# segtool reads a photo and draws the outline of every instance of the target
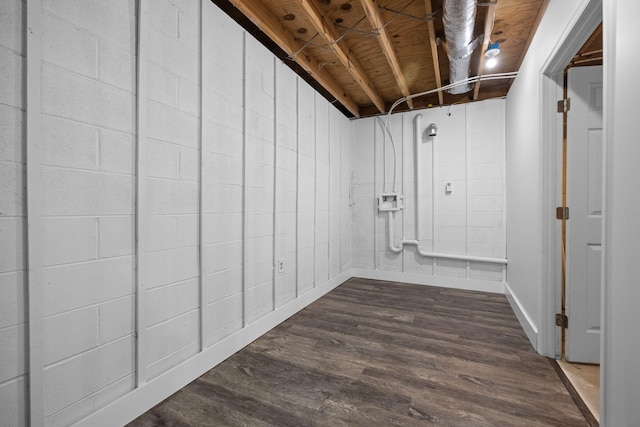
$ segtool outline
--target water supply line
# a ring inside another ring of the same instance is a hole
[[[435,252],[435,220],[436,206],[435,202],[436,196],[436,175],[435,171],[436,165],[435,158],[435,135],[431,135],[432,141],[432,195],[434,202],[432,205],[432,223],[433,231],[432,238],[433,244],[432,251],[427,251],[421,246],[421,242],[424,238],[420,219],[422,215],[422,203],[420,199],[422,176],[421,153],[422,136],[421,129],[421,122],[422,114],[417,114],[414,120],[414,131],[415,179],[414,188],[416,200],[415,220],[416,228],[416,239],[407,239],[403,237],[398,246],[394,245],[394,211],[387,211],[388,223],[388,247],[391,252],[396,253],[402,252],[405,245],[411,245],[416,246],[417,253],[422,256],[435,258],[468,261],[493,263],[498,264],[507,264],[507,259],[453,254],[443,254]]]

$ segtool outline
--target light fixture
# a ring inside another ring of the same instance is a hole
[[[494,57],[498,55],[500,52],[499,43],[489,43],[485,55],[488,58]]]
[[[485,56],[487,59],[484,65],[488,68],[492,68],[497,64],[497,60],[496,56],[500,53],[499,43],[490,43],[487,48],[486,53],[485,51]]]

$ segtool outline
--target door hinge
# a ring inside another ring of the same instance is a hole
[[[565,113],[569,111],[571,106],[571,103],[570,98],[566,98],[568,99],[564,99],[557,101],[557,112],[560,113]]]
[[[557,207],[556,210],[556,219],[561,220],[568,220],[569,218],[569,207]]]
[[[568,317],[565,315],[560,313],[556,313],[555,318],[556,326],[563,327],[561,328],[567,329],[568,327]]]

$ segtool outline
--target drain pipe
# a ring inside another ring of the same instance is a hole
[[[444,46],[448,56],[450,64],[449,81],[454,84],[469,78],[470,73],[469,71],[471,55],[473,51],[477,46],[481,38],[473,39],[477,6],[477,0],[444,0],[443,9],[443,20],[446,43]],[[463,84],[465,85],[455,86],[448,91],[452,94],[460,94],[468,92],[472,88],[472,84]]]

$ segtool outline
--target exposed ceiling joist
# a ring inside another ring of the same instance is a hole
[[[231,3],[256,25],[283,50],[289,55],[293,55],[301,46],[295,39],[293,35],[285,30],[275,17],[271,13],[260,0],[230,0]],[[353,101],[330,75],[312,58],[306,55],[298,55],[295,59],[301,66],[356,117],[360,117],[358,105]]]
[[[384,101],[380,95],[376,91],[372,82],[357,59],[351,53],[332,23],[326,21],[316,6],[311,0],[298,0],[299,4],[318,33],[320,33],[334,49],[335,54],[357,83],[362,89],[381,113],[385,113],[385,106]]]
[[[401,68],[396,54],[386,29],[381,15],[377,5],[376,0],[360,0],[363,8],[373,28],[378,31],[378,41],[390,67],[403,96],[408,96],[411,94],[404,74]],[[413,109],[413,102],[410,100],[407,101],[409,108]]]
[[[442,87],[438,54],[437,43],[434,24],[433,19],[427,20],[428,31],[432,57],[434,71],[434,75],[436,83],[437,88]],[[433,16],[432,4],[431,0],[425,0],[425,7],[427,15]],[[440,105],[444,104],[443,103],[443,95],[442,91],[438,91],[438,100]]]
[[[479,63],[478,64],[478,69],[476,75],[481,76],[484,70],[485,54],[488,47],[495,17],[496,1],[492,1],[487,7],[485,15],[484,23],[483,42],[481,47]],[[473,95],[473,99],[477,101],[479,93],[481,81],[477,81],[475,85]]]

